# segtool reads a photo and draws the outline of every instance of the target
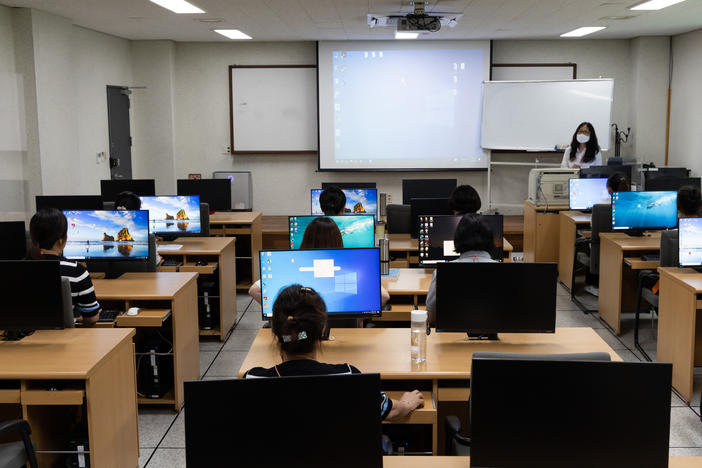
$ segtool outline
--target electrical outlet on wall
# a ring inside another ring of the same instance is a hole
[[[229,145],[225,145],[224,147],[223,154],[230,154],[231,152],[231,146]]]
[[[392,202],[392,195],[389,193],[387,193],[386,198],[386,202],[387,204],[391,204]]]

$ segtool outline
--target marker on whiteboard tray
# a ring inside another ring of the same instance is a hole
[[[566,144],[558,144],[554,146],[554,150],[557,151],[563,151],[570,145]]]

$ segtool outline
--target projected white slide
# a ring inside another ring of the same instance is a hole
[[[467,41],[412,43],[371,41],[365,42],[320,42],[319,47],[319,93],[320,169],[396,169],[483,168],[487,166],[486,154],[481,147],[482,95],[482,82],[488,78],[489,64],[489,43],[485,41]]]

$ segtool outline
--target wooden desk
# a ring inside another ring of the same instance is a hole
[[[383,311],[381,316],[373,319],[373,321],[410,321],[410,314],[415,307],[424,308],[425,300],[430,285],[434,269],[430,268],[400,268],[397,277],[381,277],[382,286],[387,290],[391,297],[391,310],[387,311]]]
[[[38,452],[68,450],[68,442],[75,428],[78,416],[87,419],[88,431],[90,466],[101,467],[137,467],[139,453],[134,351],[132,339],[135,334],[134,329],[67,329],[61,330],[41,331],[15,342],[0,342],[0,378],[5,389],[0,392],[0,421],[22,418],[28,421],[32,430],[32,439]],[[55,466],[60,463],[61,455],[38,453],[38,466]],[[57,382],[62,389],[58,391],[46,391],[46,380]]]
[[[138,397],[139,404],[173,405],[177,412],[181,409],[184,401],[183,382],[187,380],[198,380],[200,375],[197,294],[197,273],[127,273],[116,279],[108,280],[93,280],[96,295],[103,307],[125,310],[133,306],[149,309],[171,309],[170,321],[161,322],[163,326],[171,324],[173,349],[174,388],[159,399]],[[145,324],[137,329],[136,341],[139,341],[140,333],[147,333],[152,323],[152,316],[140,314],[129,319],[141,319]],[[159,327],[161,332],[167,328]]]
[[[274,216],[264,215],[262,218],[262,250],[282,250],[289,249],[289,225],[288,216]]]
[[[673,267],[658,268],[660,275],[659,309],[657,351],[657,362],[671,362],[673,366],[673,387],[681,394],[688,404],[692,401],[694,366],[702,366],[702,320],[698,320],[702,309],[702,274],[690,269],[681,269]]]
[[[636,305],[636,295],[638,284],[638,272],[630,267],[631,261],[625,266],[625,259],[640,258],[642,254],[660,251],[660,231],[639,237],[633,237],[623,233],[600,233],[600,270],[598,308],[599,315],[612,329],[618,336],[621,331],[621,323],[620,318],[622,312],[634,312]],[[658,263],[653,263],[654,269]]]
[[[559,239],[560,227],[559,212],[569,210],[568,205],[538,206],[525,199],[524,204],[524,244],[523,249],[525,262],[559,262]]]
[[[237,236],[236,247],[236,277],[238,281],[236,286],[238,290],[248,290],[252,283],[259,279],[260,274],[258,254],[262,247],[262,232],[261,227],[262,217],[260,212],[217,212],[210,216],[210,230],[211,236]]]
[[[211,237],[207,238],[191,237],[181,238],[171,243],[158,243],[158,253],[165,260],[175,260],[179,262],[180,266],[159,266],[159,271],[166,271],[195,272],[199,274],[198,281],[198,304],[200,315],[204,315],[204,309],[210,307],[216,317],[215,324],[204,330],[200,322],[200,336],[215,336],[224,341],[228,333],[236,322],[237,316],[236,294],[235,247],[236,238],[226,237]],[[202,282],[214,282],[216,291],[214,295],[206,288],[202,288]],[[183,245],[179,250],[164,250],[169,244]],[[197,260],[205,260],[208,264],[204,266],[196,266]]]
[[[470,468],[470,457],[434,456],[435,457],[405,456],[383,456],[383,468]],[[702,457],[670,457],[669,462],[669,468],[699,468],[702,464]]]
[[[572,287],[572,278],[574,266],[575,248],[575,242],[577,235],[577,230],[582,228],[591,224],[591,214],[587,214],[577,211],[561,211],[559,215],[559,244],[558,267],[558,276],[559,280],[569,291]]]

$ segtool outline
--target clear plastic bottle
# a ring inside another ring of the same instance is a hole
[[[411,313],[411,360],[414,362],[422,362],[426,361],[426,356],[427,336],[426,332],[427,320],[427,312],[422,310],[413,310]]]

